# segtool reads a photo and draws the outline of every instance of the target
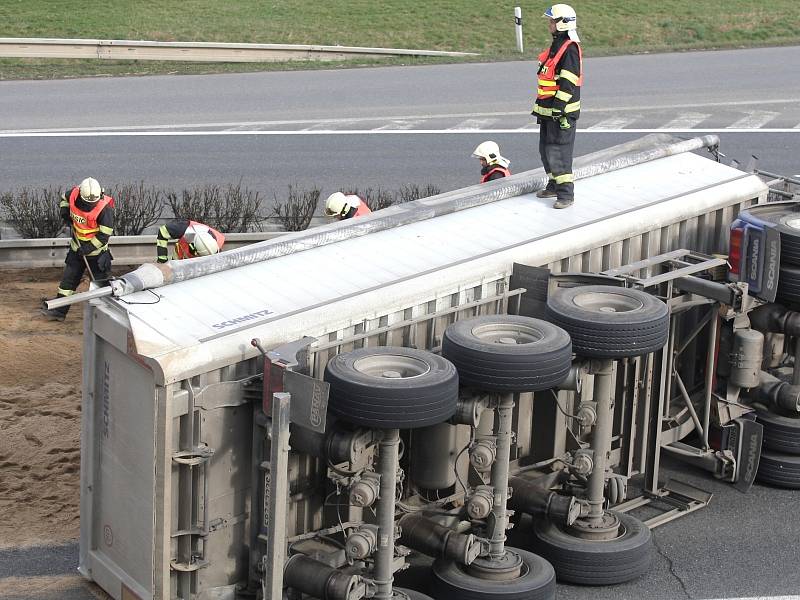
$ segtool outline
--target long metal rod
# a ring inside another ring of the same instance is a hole
[[[711,317],[708,341],[708,354],[706,363],[705,384],[704,408],[703,417],[703,449],[709,449],[709,430],[711,409],[714,380],[714,365],[716,358],[716,350],[718,326],[719,319],[716,305],[712,305],[709,313]]]
[[[501,558],[505,552],[506,531],[508,522],[507,504],[508,496],[509,466],[512,430],[513,410],[515,403],[514,394],[507,394],[500,397],[496,416],[497,420],[496,439],[496,458],[492,466],[491,477],[491,482],[493,489],[493,526],[490,532],[490,557],[494,559]]]
[[[268,502],[269,528],[269,538],[264,559],[264,576],[262,588],[264,598],[279,600],[283,597],[283,572],[286,555],[286,520],[288,507],[289,489],[288,485],[290,404],[291,394],[282,392],[273,394],[271,415],[272,419],[271,432],[269,497]]]
[[[393,596],[392,588],[393,578],[394,545],[395,526],[394,522],[395,512],[395,498],[399,457],[399,445],[400,441],[398,429],[384,430],[379,446],[380,496],[376,507],[378,526],[378,544],[375,556],[374,579],[376,586],[376,593],[374,597],[379,600],[391,600]]]
[[[104,287],[91,290],[77,293],[70,296],[60,297],[46,301],[46,305],[48,309],[53,309],[74,304],[77,302],[87,301],[104,297],[111,296],[113,292],[111,287]]]
[[[146,265],[122,278],[112,282],[115,296],[121,296],[255,263],[431,219],[537,191],[546,187],[547,176],[541,168],[490,182],[389,207],[358,219],[350,219],[274,240],[251,245],[237,250],[185,261],[171,261],[156,269],[154,265]],[[680,141],[671,136],[655,134],[576,159],[575,178],[585,178],[718,144],[720,138],[711,135]],[[740,174],[725,182],[729,183],[753,176],[749,174]],[[634,209],[621,207],[619,216]],[[662,198],[652,202],[658,204],[667,200]],[[528,241],[532,242],[541,238],[533,237]],[[720,182],[706,187],[716,187]],[[598,217],[597,222],[605,218]]]
[[[589,478],[588,490],[589,494],[588,504],[590,508],[588,519],[595,522],[602,520],[604,513],[604,489],[607,458],[611,448],[612,422],[612,369],[613,361],[609,359],[597,360],[593,365],[594,385],[593,399],[596,403],[597,418],[592,440],[593,458],[594,466]]]
[[[680,375],[675,371],[673,369],[673,374],[680,391],[686,407],[700,435],[705,439],[706,437],[706,433],[700,421],[687,390]]]

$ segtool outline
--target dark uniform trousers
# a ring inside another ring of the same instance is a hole
[[[558,121],[547,118],[540,118],[539,152],[545,171],[554,178],[566,175],[572,175],[572,166],[577,120],[571,117],[567,117],[571,126],[567,129],[562,129]],[[574,184],[572,180],[565,182],[557,183],[552,179],[548,182],[547,189],[556,192],[558,200],[574,200]]]
[[[86,265],[83,258],[71,249],[66,253],[65,266],[57,297],[63,297],[68,296],[63,291],[75,292],[86,270]],[[102,286],[109,285],[107,281],[112,275],[111,266],[112,260],[111,253],[107,250],[96,256],[87,256],[86,259],[90,267],[93,278]],[[65,315],[69,312],[69,305],[55,309]]]

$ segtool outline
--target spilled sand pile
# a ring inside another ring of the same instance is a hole
[[[80,307],[73,308],[65,322],[47,322],[38,315],[38,306],[42,297],[54,295],[62,269],[0,270],[0,427],[0,513],[7,516],[0,521],[0,548],[45,543],[56,543],[76,539],[79,534],[79,502],[82,311]]]

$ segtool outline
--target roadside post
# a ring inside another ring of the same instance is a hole
[[[522,53],[523,51],[522,17],[521,7],[515,7],[514,12],[514,19],[516,35],[516,43],[518,52]]]

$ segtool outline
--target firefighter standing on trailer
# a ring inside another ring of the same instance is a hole
[[[337,220],[343,220],[367,215],[372,212],[367,205],[365,201],[355,194],[345,194],[342,192],[336,192],[327,197],[325,212],[326,216],[333,217]]]
[[[481,178],[480,183],[491,181],[511,175],[509,168],[510,161],[500,155],[498,144],[492,141],[485,141],[478,145],[471,156],[479,158],[481,167]]]
[[[175,259],[181,259],[192,258],[216,254],[222,249],[225,239],[223,234],[205,224],[185,219],[176,219],[168,222],[159,228],[156,241],[157,249],[157,263],[166,263],[169,259],[169,252],[168,245],[170,241],[176,241],[175,248]]]
[[[557,197],[553,207],[559,209],[569,207],[574,202],[574,180],[572,165],[576,126],[580,111],[580,92],[583,78],[582,53],[577,32],[577,22],[575,10],[567,4],[555,4],[542,15],[548,19],[549,30],[553,39],[551,46],[539,55],[537,96],[532,112],[540,126],[539,150],[542,163],[548,176],[548,183],[545,189],[538,192],[537,196],[542,198]]]
[[[72,188],[69,194],[62,194],[60,204],[60,216],[70,226],[71,232],[70,246],[66,256],[62,280],[57,291],[57,297],[66,297],[74,294],[88,265],[93,280],[105,283],[111,276],[112,256],[108,247],[109,238],[114,233],[114,199],[110,196],[105,195],[98,181],[93,178],[86,178],[77,186]],[[69,306],[51,309],[42,306],[41,311],[42,315],[49,320],[64,321],[69,310]]]

